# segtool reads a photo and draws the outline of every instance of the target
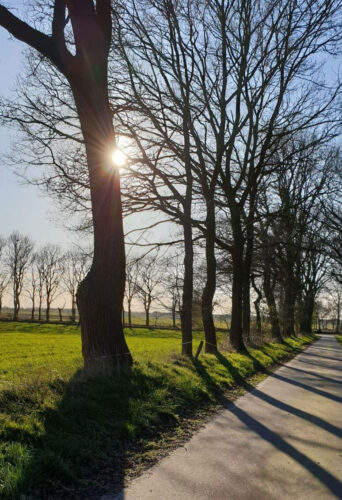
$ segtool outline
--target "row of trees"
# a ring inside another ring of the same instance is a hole
[[[0,317],[4,293],[10,289],[13,297],[13,320],[18,320],[23,296],[31,301],[31,320],[35,319],[42,320],[42,310],[45,309],[45,320],[50,321],[50,312],[53,301],[66,294],[70,295],[71,315],[71,320],[76,321],[76,296],[77,288],[89,269],[90,261],[89,254],[80,250],[71,250],[64,253],[58,245],[48,244],[37,250],[29,237],[14,232],[7,239],[0,237]]]
[[[57,299],[65,304],[60,310],[60,315],[66,303],[65,298],[67,294],[70,298],[71,321],[75,323],[77,312],[76,295],[78,287],[87,273],[91,262],[91,252],[79,249],[64,251],[57,244],[48,244],[37,250],[32,240],[27,236],[14,232],[6,239],[0,236],[0,318],[2,310],[3,299],[6,293],[10,291],[13,298],[13,320],[18,321],[22,299],[31,300],[31,320],[43,320],[49,321],[52,303]],[[168,257],[159,258],[157,254],[130,258],[127,263],[125,295],[128,315],[128,325],[132,327],[132,309],[133,301],[143,307],[145,314],[146,326],[150,326],[150,314],[152,304],[172,313],[172,326],[176,327],[176,318],[180,311],[180,304],[181,282],[180,267]]]
[[[125,272],[121,194],[125,214],[156,210],[163,219],[176,224],[181,235],[167,243],[182,244],[184,255],[181,316],[183,354],[192,356],[192,325],[196,255],[204,256],[202,313],[207,352],[217,351],[213,304],[218,282],[232,283],[231,346],[241,351],[250,337],[252,288],[257,293],[256,309],[263,295],[268,306],[274,338],[293,334],[298,313],[302,330],[310,331],[314,300],[329,274],[340,280],[341,249],[340,158],[337,139],[340,133],[340,82],[324,79],[324,57],[332,58],[341,51],[339,16],[342,6],[339,0],[305,0],[301,3],[284,0],[251,1],[131,0],[127,2],[55,0],[53,8],[40,4],[34,16],[44,31],[51,19],[51,34],[41,33],[16,19],[6,8],[0,7],[0,24],[37,51],[28,58],[29,78],[22,79],[15,101],[3,101],[1,115],[5,123],[17,125],[22,133],[18,149],[21,165],[44,167],[33,181],[45,187],[68,210],[81,216],[81,227],[94,229],[94,254],[92,267],[79,289],[78,298],[82,329],[83,349],[86,365],[128,363],[132,361],[123,335],[121,314],[124,294]],[[119,136],[127,158],[120,189],[119,170],[110,166],[109,155]],[[32,183],[32,168],[26,176]]]

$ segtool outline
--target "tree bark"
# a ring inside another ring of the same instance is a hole
[[[149,311],[147,308],[145,311],[145,322],[147,327],[151,326],[150,325],[150,322]]]
[[[100,84],[88,80],[95,75],[88,75],[84,87],[72,86],[85,142],[89,173],[94,233],[94,255],[90,271],[78,288],[77,301],[80,316],[82,343],[82,351],[86,370],[105,372],[115,366],[131,364],[132,360],[123,332],[122,319],[122,311],[125,281],[125,256],[119,171],[110,165],[110,153],[114,145],[114,133],[108,99],[106,79]]]
[[[263,286],[265,296],[269,312],[269,317],[271,325],[271,335],[274,340],[278,340],[281,339],[281,333],[278,314],[274,295],[273,290],[270,283],[270,278],[266,262],[265,268]]]
[[[240,216],[237,210],[231,210],[231,221],[233,236],[232,263],[233,267],[232,292],[232,305],[231,318],[230,341],[233,348],[237,351],[242,351],[246,349],[243,340],[242,317],[243,295],[243,259],[244,241],[242,232]]]
[[[176,328],[176,308],[175,304],[172,308],[172,324],[173,328]]]
[[[128,322],[129,328],[132,328],[132,324],[131,309],[131,300],[128,300]]]
[[[253,276],[251,276],[251,279],[252,285],[254,289],[257,294],[257,298],[254,302],[254,306],[256,314],[256,330],[259,337],[260,339],[262,332],[261,314],[260,309],[260,303],[262,299],[262,295],[261,291],[257,286],[255,282],[255,280]]]
[[[302,310],[301,312],[300,327],[300,331],[303,333],[307,333],[311,334],[312,332],[312,323],[315,299],[313,293],[309,293],[304,297]]]
[[[191,214],[191,204],[187,199],[184,203],[184,220],[183,224],[184,238],[184,275],[181,314],[182,344],[182,354],[188,356],[192,357],[192,311],[193,289],[193,244],[192,237]]]
[[[76,302],[75,295],[76,294],[72,293],[72,304],[71,319],[72,323],[75,323],[76,321]]]
[[[292,276],[292,273],[287,273],[284,284],[284,294],[283,315],[284,327],[283,336],[293,336],[295,333],[295,311],[296,293],[294,283],[294,276]]]
[[[214,200],[211,198],[206,200],[206,207],[207,211],[206,222],[206,281],[202,296],[202,315],[205,339],[205,353],[213,353],[217,352],[217,341],[213,313],[213,300],[216,289],[216,268],[215,245],[215,207]]]

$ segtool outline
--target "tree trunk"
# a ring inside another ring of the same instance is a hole
[[[238,351],[244,351],[245,347],[243,339],[242,320],[243,292],[243,256],[244,242],[241,225],[241,222],[238,211],[231,210],[231,220],[233,236],[232,264],[233,266],[232,293],[231,327],[230,332],[230,341],[233,348]]]
[[[132,324],[131,309],[131,300],[128,300],[128,322],[129,328],[132,328]]]
[[[176,328],[176,305],[173,305],[172,308],[172,327],[175,328]]]
[[[145,310],[145,318],[146,326],[149,327],[150,325],[150,311],[148,306]]]
[[[42,297],[40,296],[39,300],[38,315],[38,320],[41,321],[42,319]]]
[[[125,310],[123,307],[122,312],[122,322],[124,328],[125,325]]]
[[[262,299],[262,294],[259,288],[257,287],[253,276],[251,276],[251,279],[252,285],[254,289],[257,294],[257,298],[254,302],[254,306],[256,314],[256,329],[258,337],[261,338],[262,331],[261,316],[260,307],[260,303]]]
[[[207,211],[206,222],[206,281],[202,296],[202,316],[205,339],[205,353],[215,353],[217,350],[217,341],[213,313],[213,300],[216,289],[216,268],[215,245],[215,207],[214,200],[210,198],[206,200],[206,207]]]
[[[182,345],[182,354],[188,356],[192,357],[192,312],[193,290],[193,244],[192,237],[191,214],[191,203],[186,202],[184,205],[184,221],[183,225],[184,237],[184,272],[183,291],[181,313]]]
[[[108,100],[108,93],[105,77],[101,85],[91,80],[96,76],[89,74],[82,87],[73,84],[72,88],[80,119],[86,149],[89,174],[94,234],[94,253],[91,269],[77,290],[77,302],[80,315],[82,346],[85,370],[106,372],[119,365],[131,364],[132,360],[123,332],[122,314],[125,280],[125,256],[119,171],[110,163],[110,154],[115,144],[114,130]]]
[[[281,339],[281,333],[278,314],[273,289],[271,286],[270,277],[268,266],[268,262],[265,262],[265,266],[263,282],[263,287],[266,300],[269,312],[269,318],[271,325],[271,333],[272,339],[277,340],[277,341]]]
[[[47,299],[46,310],[46,322],[49,322],[50,318],[50,303]]]
[[[315,298],[314,300],[314,295],[312,293],[308,293],[304,298],[302,311],[301,312],[300,327],[300,331],[303,333],[307,333],[311,334],[312,332],[312,325],[314,306]]]
[[[35,302],[33,298],[32,302],[31,315],[31,320],[33,321],[35,318]]]
[[[284,327],[283,336],[293,336],[295,333],[295,307],[296,295],[294,287],[294,278],[291,273],[287,273],[285,280],[284,287],[284,296],[283,315]]]
[[[72,323],[75,323],[76,321],[76,306],[75,295],[73,292],[72,297],[72,304],[71,319]]]

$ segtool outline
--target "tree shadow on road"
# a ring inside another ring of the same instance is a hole
[[[225,408],[236,416],[243,424],[273,446],[296,461],[311,473],[315,477],[321,481],[329,490],[339,498],[342,491],[342,482],[327,471],[321,466],[312,460],[289,443],[278,434],[270,429],[240,408],[235,403],[228,399],[224,393],[216,386],[222,404]],[[342,439],[342,429],[337,427],[322,419],[303,410],[294,407],[265,393],[242,378],[238,371],[230,361],[220,353],[216,353],[217,358],[233,376],[236,384],[242,386],[246,391],[250,392],[256,397],[274,407],[303,419],[331,433],[332,435]],[[195,366],[201,376],[205,379],[207,384],[214,383],[203,365],[197,362]],[[249,354],[254,364],[254,366],[259,372],[270,373],[260,363],[258,360]]]

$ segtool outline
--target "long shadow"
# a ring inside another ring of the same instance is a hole
[[[271,430],[238,407],[231,401],[225,397],[224,393],[220,391],[220,399],[224,407],[233,414],[250,429],[266,441],[282,452],[286,454],[304,467],[315,477],[321,481],[337,498],[341,498],[342,482],[304,454],[299,451],[275,432]],[[217,358],[232,374],[237,383],[241,384],[247,391],[253,392],[253,395],[259,397],[268,403],[285,411],[289,412],[313,423],[319,426],[337,436],[342,438],[342,430],[330,424],[319,418],[281,402],[263,393],[243,380],[235,367],[229,361],[229,360],[219,353],[217,353]],[[198,366],[196,363],[195,367],[208,383],[217,388],[217,386],[211,378],[203,365]],[[260,364],[256,359],[256,363],[259,367]]]
[[[220,361],[234,377],[235,381],[247,391],[253,393],[253,395],[273,406],[306,420],[319,427],[342,439],[342,428],[337,427],[321,418],[294,407],[271,396],[261,391],[243,379],[236,369],[229,360],[220,354],[216,355]],[[256,370],[261,371],[268,374],[267,370],[254,358],[251,356],[252,359],[255,365]]]
[[[54,401],[45,400],[46,393],[36,403],[44,431],[39,438],[31,437],[31,442],[19,429],[16,435],[10,436],[10,442],[18,442],[30,448],[30,459],[23,467],[23,471],[16,485],[17,497],[32,490],[34,498],[98,498],[105,493],[118,491],[124,487],[125,472],[137,450],[143,450],[146,442],[157,438],[165,427],[170,429],[177,424],[173,416],[154,409],[153,390],[157,390],[161,382],[156,374],[152,378],[135,365],[130,369],[124,369],[112,375],[87,378],[83,370],[79,370],[69,382],[55,380],[49,384],[53,395],[61,394],[59,405],[54,406]],[[0,393],[0,407],[6,394]],[[149,421],[149,416],[154,410],[154,420]],[[8,413],[14,405],[9,400]]]
[[[290,384],[308,391],[339,403],[342,403],[342,398],[336,395],[332,394],[320,389],[315,388],[303,383],[283,376],[278,373],[270,372],[270,377],[280,380],[286,383]]]
[[[283,364],[285,363],[278,362],[277,364],[281,367],[285,367],[286,365],[286,369],[300,373],[311,376],[315,378],[318,378],[324,381],[335,384],[339,385],[341,384],[341,380],[334,379],[317,373],[306,370],[304,370],[291,366]]]
[[[122,439],[124,421],[129,412],[129,398],[134,386],[134,381],[130,370],[120,373],[121,384],[112,377],[97,377],[90,379],[85,376],[83,370],[79,370],[68,383],[54,381],[50,385],[59,384],[55,389],[63,394],[57,407],[44,407],[39,410],[45,432],[37,442],[31,443],[31,458],[22,475],[18,490],[25,493],[30,489],[40,498],[88,498],[93,495],[97,496],[105,491],[99,485],[108,483],[108,474],[113,487],[119,489],[123,487],[125,472],[126,442]],[[118,429],[110,423],[114,421],[119,421]],[[119,412],[123,418],[118,418]]]
[[[321,363],[310,360],[305,359],[301,359],[301,363],[307,364],[313,366],[321,366]],[[335,366],[333,367],[334,371],[341,371],[342,373],[342,368],[337,367],[339,366]]]
[[[303,355],[310,357],[321,358],[319,359],[325,358],[323,359],[328,360],[336,362],[341,362],[341,360],[328,356],[324,356],[310,352],[304,352]]]
[[[339,403],[342,403],[342,398],[340,397],[312,386],[307,385],[302,382],[292,379],[291,379],[279,374],[280,373],[270,371],[259,363],[259,362],[249,351],[247,354],[253,361],[255,367],[258,371],[262,371],[271,377],[301,388],[308,391],[326,398],[330,399]]]

